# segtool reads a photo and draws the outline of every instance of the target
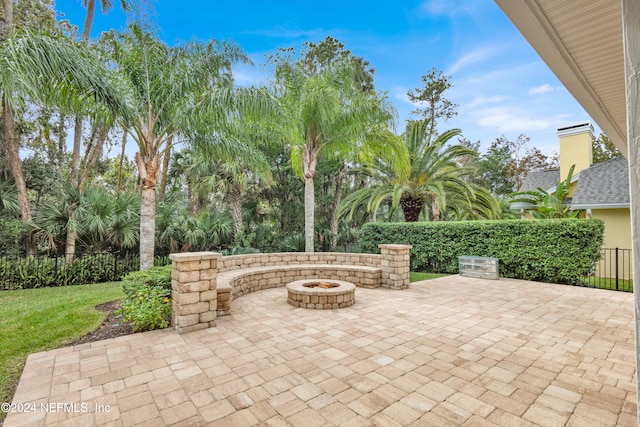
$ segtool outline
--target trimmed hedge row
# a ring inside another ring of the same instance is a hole
[[[413,246],[411,253],[411,271],[425,271],[445,273],[458,273],[458,256],[482,256],[500,258],[500,276],[521,279],[557,283],[578,284],[581,277],[592,272],[599,257],[603,239],[604,223],[598,219],[556,219],[552,220],[520,220],[400,223],[366,223],[359,231],[359,243],[364,252],[377,253],[379,243],[409,244]]]

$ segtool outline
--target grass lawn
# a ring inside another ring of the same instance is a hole
[[[584,283],[588,286],[603,289],[616,290],[616,285],[615,278],[591,277],[584,279]],[[633,292],[633,280],[628,280],[618,279],[618,290],[626,292]]]
[[[97,329],[104,319],[105,314],[96,310],[95,306],[102,303],[124,298],[120,281],[99,284],[7,291],[0,291],[0,356],[0,402],[11,402],[16,387],[27,357],[31,353],[60,348]],[[0,424],[7,414],[0,411]]]
[[[410,282],[414,282],[424,280],[428,280],[446,276],[449,276],[450,274],[433,273],[417,272],[410,272]]]

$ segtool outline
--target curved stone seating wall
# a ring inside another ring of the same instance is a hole
[[[178,333],[186,332],[215,326],[217,315],[228,314],[232,300],[246,293],[277,286],[284,286],[291,281],[311,279],[328,279],[348,281],[363,287],[380,287],[392,289],[405,289],[409,287],[409,253],[412,246],[404,245],[380,244],[381,255],[344,253],[288,253],[240,255],[224,257],[217,253],[207,252],[171,254],[172,263],[172,325]]]
[[[381,268],[382,255],[370,254],[346,253],[296,253],[286,252],[282,253],[252,254],[228,256],[220,259],[218,267],[218,272],[220,273],[233,270],[258,267],[294,264],[326,264],[349,265],[357,265]]]
[[[288,283],[295,281],[311,279],[323,279],[345,281],[353,283],[356,287],[369,288],[376,288],[381,286],[382,269],[378,267],[361,266],[357,265],[299,264],[292,264],[288,265],[256,267],[245,269],[240,269],[219,273],[217,277],[218,282],[217,293],[217,316],[229,314],[231,301],[248,293],[276,287],[284,287]]]

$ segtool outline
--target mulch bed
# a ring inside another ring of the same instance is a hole
[[[122,316],[115,314],[115,311],[119,310],[121,305],[121,301],[117,300],[97,305],[96,309],[106,313],[107,317],[97,330],[86,335],[69,345],[83,344],[130,334],[134,333],[133,328],[123,320]]]

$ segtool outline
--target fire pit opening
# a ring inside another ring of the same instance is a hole
[[[302,285],[303,287],[310,288],[318,288],[327,289],[339,287],[339,285],[334,283],[324,282],[314,282],[312,283],[307,283]]]
[[[287,302],[292,306],[311,309],[336,309],[352,306],[355,302],[355,285],[349,282],[337,280],[321,279],[308,279],[295,281],[286,285],[288,294]]]

